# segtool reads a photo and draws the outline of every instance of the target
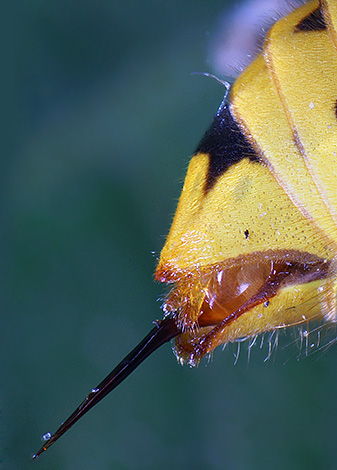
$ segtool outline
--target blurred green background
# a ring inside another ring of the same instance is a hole
[[[151,328],[151,321],[162,316],[159,301],[166,288],[152,282],[153,272],[173,215],[190,155],[208,126],[222,98],[223,88],[213,80],[190,74],[195,71],[213,71],[209,48],[220,18],[235,8],[234,1],[174,0],[167,2],[126,0],[122,1],[18,0],[3,5],[3,58],[4,148],[2,156],[2,258],[3,346],[1,454],[4,470],[30,469],[66,470],[189,469],[337,469],[336,444],[336,395],[337,381],[335,348],[297,360],[298,350],[288,335],[270,361],[264,362],[269,348],[253,349],[249,363],[245,350],[234,367],[233,348],[216,351],[213,363],[193,369],[178,366],[168,344],[155,353],[129,379],[85,417],[37,462],[28,459],[41,446],[40,435],[56,429],[84,397]]]

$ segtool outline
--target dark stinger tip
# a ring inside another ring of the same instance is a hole
[[[85,414],[95,405],[116,387],[137,367],[153,352],[162,345],[181,333],[173,318],[168,317],[163,320],[156,322],[154,327],[150,332],[113,370],[102,382],[89,393],[85,399],[61,426],[57,430],[52,436],[48,434],[48,438],[44,444],[38,452],[31,457],[35,460],[52,445]]]

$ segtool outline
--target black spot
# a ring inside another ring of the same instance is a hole
[[[265,301],[264,303],[264,307],[268,307],[270,303],[270,301]]]
[[[244,231],[245,238],[248,239],[249,237],[249,230],[248,229]]]
[[[297,33],[301,32],[322,31],[327,29],[327,28],[323,14],[321,8],[319,7],[312,12],[301,20],[295,27],[294,32]]]
[[[223,103],[219,109],[210,128],[205,134],[198,146],[195,153],[204,153],[210,155],[208,172],[205,187],[206,192],[210,190],[216,182],[217,178],[227,171],[230,166],[235,164],[247,157],[252,161],[259,161],[259,157],[247,139],[242,132],[237,123],[232,115],[228,106]]]

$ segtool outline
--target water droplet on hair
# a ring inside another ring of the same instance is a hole
[[[49,432],[48,432],[44,434],[41,438],[42,441],[48,441],[52,436],[53,435]]]

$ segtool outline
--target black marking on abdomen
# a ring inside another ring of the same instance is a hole
[[[319,7],[305,17],[295,26],[294,31],[295,33],[304,32],[318,31],[322,31],[327,29],[327,27],[321,8]]]
[[[239,162],[244,158],[248,158],[252,161],[259,161],[259,157],[241,130],[231,113],[228,105],[223,103],[220,107],[209,130],[205,134],[198,146],[195,153],[202,153],[209,154],[209,164],[208,173],[206,178],[205,191],[209,191],[214,185],[219,177],[227,171],[229,167]]]

